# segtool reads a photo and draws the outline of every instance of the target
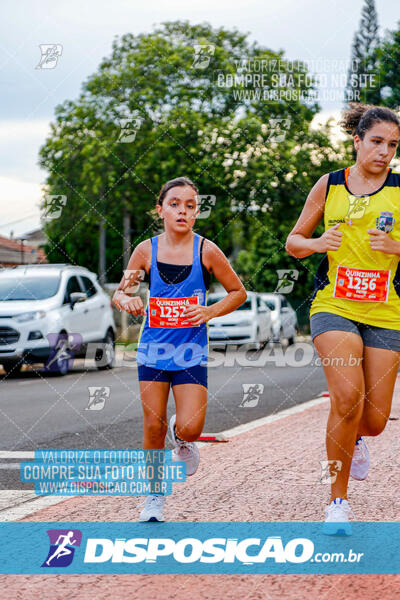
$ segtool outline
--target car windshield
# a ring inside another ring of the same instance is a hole
[[[237,310],[252,310],[251,299],[247,298],[245,302],[236,309]],[[225,297],[226,296],[219,296],[221,297],[216,297],[210,298],[210,296],[207,300],[207,305],[211,305],[219,301]]]
[[[267,305],[270,310],[276,310],[277,307],[275,301],[272,299],[267,299],[263,298],[264,301]]]
[[[0,301],[40,300],[54,296],[58,291],[60,280],[60,276],[53,276],[45,275],[40,277],[37,276],[33,277],[25,276],[21,278],[12,277],[0,276]]]

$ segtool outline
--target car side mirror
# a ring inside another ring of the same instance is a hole
[[[72,310],[77,302],[82,302],[88,299],[86,293],[82,292],[72,292],[69,297],[70,299],[70,304]]]

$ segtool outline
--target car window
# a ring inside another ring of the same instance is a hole
[[[288,306],[286,298],[282,297],[281,300],[281,308],[286,307]]]
[[[275,301],[267,299],[269,300],[264,300],[265,303],[271,311],[276,310],[276,306]]]
[[[247,298],[245,302],[236,309],[237,310],[252,310],[251,298]],[[218,296],[220,297],[207,298],[207,305],[211,305],[219,301],[226,296]]]
[[[97,293],[97,290],[94,284],[90,278],[85,276],[80,276],[86,293],[88,298],[92,297],[93,296]]]
[[[31,276],[27,275],[20,278],[14,277],[8,277],[5,275],[0,277],[0,301],[38,300],[49,298],[55,295],[59,289],[60,277],[51,275],[35,276]]]
[[[64,304],[70,302],[70,294],[76,292],[82,292],[78,279],[76,276],[71,276],[67,282],[66,291],[64,299]]]
[[[247,298],[245,302],[236,309],[237,310],[252,310],[252,307],[251,298]]]
[[[261,310],[265,311],[268,309],[263,301],[263,299],[259,296],[257,296],[257,310]]]

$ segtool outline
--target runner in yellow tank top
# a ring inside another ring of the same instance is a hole
[[[325,230],[339,224],[338,230],[343,233],[341,246],[336,251],[329,251],[317,274],[317,285],[318,289],[312,302],[310,316],[320,312],[331,312],[363,323],[386,328],[400,330],[400,281],[399,256],[374,250],[366,233],[368,229],[385,228],[393,240],[400,241],[400,175],[388,167],[386,177],[380,189],[375,192],[362,195],[351,194],[348,182],[349,168],[329,174],[324,215]],[[323,279],[328,280],[328,284],[324,286]]]
[[[299,219],[287,239],[286,248],[291,256],[303,258],[315,252],[325,254],[316,273],[314,294],[311,299],[310,322],[312,338],[323,365],[331,400],[326,439],[329,472],[332,483],[331,501],[326,510],[325,533],[351,533],[349,518],[351,511],[347,498],[348,475],[359,480],[367,478],[369,466],[369,453],[363,436],[376,436],[382,432],[389,418],[394,387],[400,362],[400,176],[389,167],[399,142],[400,126],[396,113],[386,108],[351,103],[341,124],[346,131],[353,133],[357,159],[353,166],[322,176],[311,190]],[[311,237],[323,217],[326,231],[318,238]]]

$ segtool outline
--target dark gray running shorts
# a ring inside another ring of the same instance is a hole
[[[320,312],[311,316],[310,322],[311,336],[313,340],[318,335],[327,331],[335,330],[353,332],[357,334],[362,338],[364,346],[400,351],[400,331],[396,330],[378,327],[358,322],[332,313],[324,312]]]

